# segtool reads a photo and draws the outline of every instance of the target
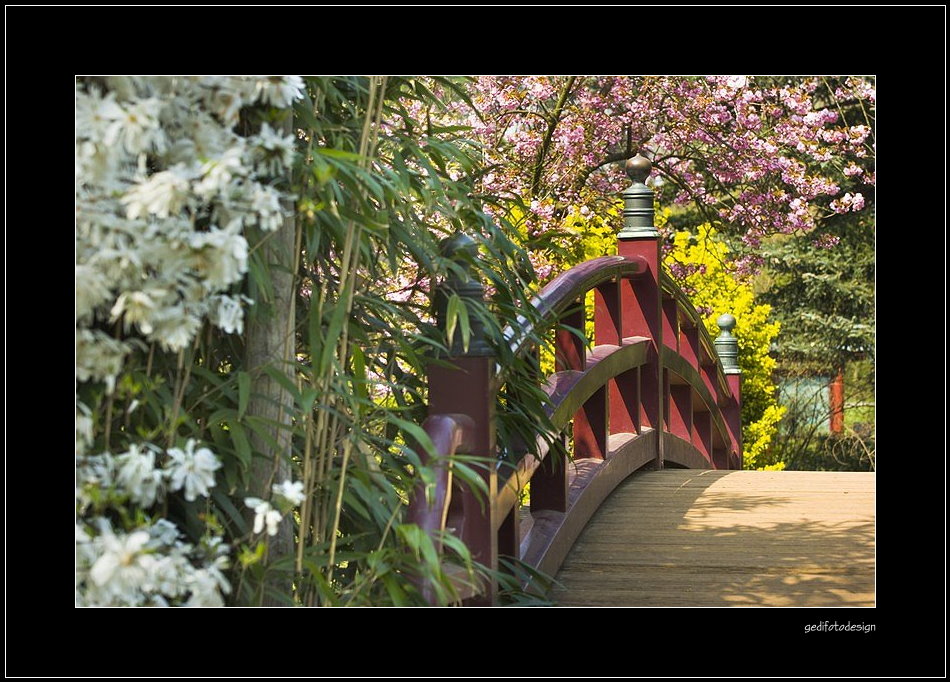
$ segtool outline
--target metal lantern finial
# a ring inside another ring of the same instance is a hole
[[[742,374],[738,364],[738,343],[736,338],[731,333],[736,325],[736,318],[732,315],[727,313],[720,316],[717,320],[717,325],[721,330],[719,336],[714,340],[714,344],[725,374]]]
[[[625,162],[625,170],[632,183],[622,194],[624,201],[624,220],[623,227],[617,237],[621,239],[650,237],[655,239],[659,234],[654,225],[653,190],[644,183],[652,170],[652,163],[644,156],[639,153]]]

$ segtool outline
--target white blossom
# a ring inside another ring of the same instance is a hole
[[[93,425],[91,409],[77,398],[76,403],[76,419],[75,426],[76,448],[76,454],[80,455],[84,453],[88,447],[93,441]]]
[[[89,485],[107,488],[113,484],[115,475],[115,461],[110,453],[106,452],[98,455],[88,455],[77,458],[77,483],[80,487]]]
[[[260,172],[266,175],[278,175],[283,169],[291,167],[294,157],[295,139],[293,135],[282,136],[268,124],[264,123],[258,135],[252,139],[252,145],[255,164]]]
[[[201,77],[200,83],[208,94],[205,98],[206,105],[223,121],[224,125],[230,128],[237,123],[240,109],[244,106],[251,103],[256,95],[256,82],[252,79],[213,77]]]
[[[245,238],[230,229],[226,230],[214,229],[208,232],[196,233],[191,236],[190,245],[194,252],[195,270],[203,276],[209,288],[222,289],[241,279],[247,270],[248,246]]]
[[[98,538],[102,553],[89,570],[89,578],[101,594],[100,598],[107,603],[134,604],[139,601],[142,588],[155,561],[153,557],[143,551],[150,534],[145,531],[136,531],[130,534],[115,534],[110,530]]]
[[[188,173],[180,163],[173,169],[156,173],[132,188],[120,201],[127,206],[127,217],[133,219],[148,215],[153,215],[160,219],[168,218],[172,214],[178,213],[189,203],[190,189]]]
[[[228,333],[237,333],[239,334],[243,332],[243,309],[241,305],[240,299],[229,296],[218,296],[213,299],[211,319],[214,325],[222,329]]]
[[[219,572],[206,568],[192,571],[187,578],[187,585],[191,591],[191,596],[185,604],[186,607],[220,607],[224,605],[221,592],[229,592],[229,586]]]
[[[125,357],[131,350],[129,346],[107,335],[99,330],[77,329],[76,334],[76,371],[77,379],[81,382],[91,380],[101,380],[105,382],[107,394],[113,392],[115,384],[115,378],[120,372]]]
[[[110,146],[120,144],[127,153],[136,155],[140,153],[155,150],[160,152],[164,150],[164,133],[158,126],[158,117],[162,104],[160,100],[150,98],[129,103],[122,107],[122,115],[110,123],[104,134],[103,141],[105,145]]]
[[[132,443],[127,452],[115,458],[118,466],[117,481],[126,490],[133,502],[149,508],[154,503],[158,496],[163,477],[162,471],[155,468],[155,451]]]
[[[167,598],[183,597],[187,590],[187,578],[194,570],[186,556],[180,552],[176,551],[169,555],[157,557],[148,575],[144,589],[149,592],[156,592]]]
[[[245,504],[255,512],[255,517],[253,531],[255,533],[261,533],[266,524],[268,535],[273,536],[277,534],[279,524],[282,519],[280,512],[274,509],[269,502],[253,497],[245,498]]]
[[[110,301],[111,293],[109,282],[102,272],[88,264],[77,264],[75,268],[76,302],[76,320],[89,319],[96,308]]]
[[[186,444],[184,450],[175,447],[167,451],[171,460],[168,465],[170,489],[176,491],[184,488],[186,501],[194,501],[199,495],[209,496],[209,489],[215,486],[214,472],[222,466],[209,448],[200,448],[195,452],[196,441],[190,438]]]
[[[119,296],[110,312],[110,318],[113,322],[124,316],[124,327],[127,331],[136,323],[142,333],[149,334],[153,331],[152,320],[156,310],[156,306],[152,299],[153,294],[161,295],[165,293],[160,290],[150,293],[142,291],[126,291]]]
[[[304,85],[303,80],[298,76],[289,76],[285,77],[268,77],[257,81],[257,98],[265,104],[280,108],[288,107],[296,100],[302,98]]]
[[[180,535],[180,533],[176,525],[167,519],[158,519],[149,530],[152,537],[159,545],[173,546]]]
[[[183,306],[178,305],[172,308],[165,309],[160,316],[156,315],[154,320],[155,326],[151,337],[157,340],[164,349],[174,351],[182,350],[191,343],[201,324],[200,318],[185,310]]]
[[[252,209],[258,216],[258,221],[262,229],[270,231],[274,231],[280,228],[283,218],[279,201],[280,195],[271,188],[258,185],[254,187],[252,195]]]
[[[201,179],[194,187],[196,194],[203,199],[208,200],[212,199],[219,194],[227,194],[232,180],[245,176],[250,172],[244,163],[245,145],[244,140],[235,140],[235,146],[226,150],[215,159],[207,161],[201,168]]]
[[[115,100],[115,93],[109,93],[103,96],[98,88],[90,88],[88,92],[77,88],[76,95],[76,130],[78,139],[87,139],[96,140],[103,139],[110,125],[124,116],[124,112]]]
[[[302,503],[305,497],[304,492],[304,483],[301,481],[296,481],[286,480],[279,484],[274,484],[272,487],[273,492],[284,499],[292,506],[296,506]]]

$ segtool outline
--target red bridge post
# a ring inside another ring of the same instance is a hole
[[[617,396],[638,394],[640,406],[640,426],[652,428],[655,432],[657,445],[656,468],[663,468],[663,428],[665,391],[660,353],[663,342],[663,318],[661,290],[659,281],[662,264],[659,234],[654,225],[653,191],[644,183],[652,169],[651,162],[640,154],[626,161],[625,170],[632,183],[623,193],[624,203],[624,224],[618,235],[618,255],[643,258],[647,266],[647,272],[635,279],[625,279],[620,281],[621,338],[637,336],[650,338],[647,363],[639,370],[639,391],[623,385],[622,381],[632,382],[635,377],[618,377],[618,391],[611,393],[610,413],[623,415],[629,404]]]
[[[468,486],[453,486],[446,529],[453,530],[468,547],[474,560],[494,571],[498,568],[498,543],[494,513],[494,502],[497,492],[495,414],[496,393],[494,352],[485,339],[483,323],[470,311],[470,335],[468,349],[464,348],[460,325],[456,325],[449,356],[429,364],[428,371],[429,414],[461,414],[470,417],[475,424],[473,450],[462,454],[484,458],[477,467],[486,485],[487,499],[471,490]],[[459,233],[443,241],[443,254],[455,262],[456,270],[436,289],[435,308],[439,327],[445,331],[448,296],[456,293],[465,305],[466,300],[483,300],[485,289],[473,271],[472,262],[477,256],[477,245],[469,236]],[[481,594],[465,601],[466,605],[489,606],[494,603],[497,593],[497,583],[494,579],[483,587]]]

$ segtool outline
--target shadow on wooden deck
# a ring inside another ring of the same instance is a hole
[[[819,472],[776,472],[671,470],[637,473],[619,486],[590,521],[556,577],[560,584],[549,593],[552,600],[564,606],[874,606],[874,474]]]

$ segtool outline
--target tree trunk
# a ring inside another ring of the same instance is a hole
[[[251,430],[250,442],[254,456],[250,467],[249,488],[251,495],[266,499],[272,498],[271,485],[291,478],[291,420],[293,408],[293,396],[262,369],[271,367],[285,374],[294,382],[295,344],[295,266],[296,232],[293,205],[284,205],[287,216],[275,234],[265,233],[258,250],[271,286],[271,291],[258,290],[254,295],[255,304],[249,314],[246,343],[246,367],[252,378],[251,391],[247,414],[275,424],[265,427],[278,446]],[[294,553],[292,520],[288,514],[280,524],[276,536],[269,537],[268,562]],[[276,599],[270,591],[291,597],[291,573],[270,576],[265,585],[261,606],[286,606],[288,602]],[[286,135],[293,131],[293,118],[289,115],[281,131]]]

